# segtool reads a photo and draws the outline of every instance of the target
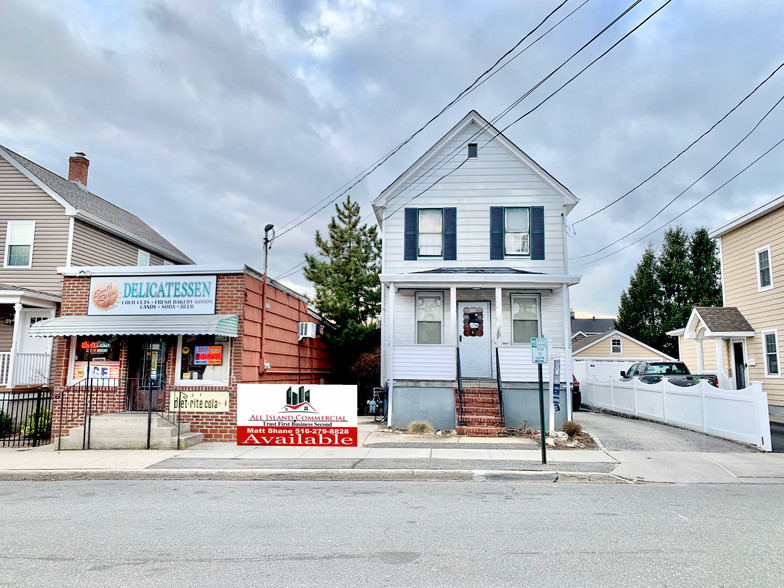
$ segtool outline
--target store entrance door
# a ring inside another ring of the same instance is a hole
[[[165,410],[166,367],[167,345],[164,340],[152,338],[128,340],[128,376],[127,407],[128,411],[147,411],[152,403],[152,411]]]

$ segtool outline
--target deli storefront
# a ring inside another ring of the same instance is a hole
[[[236,437],[236,401],[238,382],[320,384],[329,379],[331,365],[322,340],[298,336],[300,322],[321,323],[308,307],[306,298],[270,280],[264,288],[261,274],[245,266],[192,266],[98,267],[59,268],[64,277],[60,317],[35,324],[34,336],[55,337],[54,402],[52,413],[52,436],[75,434],[81,438],[102,436],[100,416],[124,414],[123,427],[137,416],[140,429],[148,426],[146,416],[153,413],[187,424],[190,431],[202,434],[205,441],[234,441]],[[102,440],[98,446],[112,446],[111,441]],[[118,448],[123,445],[118,431]],[[268,323],[266,337],[263,322]]]

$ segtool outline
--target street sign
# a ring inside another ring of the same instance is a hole
[[[548,357],[547,338],[531,338],[532,362],[535,364],[543,364],[548,363]]]

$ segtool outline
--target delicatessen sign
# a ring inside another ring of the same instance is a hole
[[[122,277],[91,277],[88,315],[128,315],[173,314],[215,314],[217,276],[144,276]]]
[[[357,447],[357,386],[325,385],[249,384],[237,384],[237,445]]]

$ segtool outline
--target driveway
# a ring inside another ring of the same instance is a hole
[[[584,429],[596,436],[608,451],[677,451],[730,453],[745,452],[755,452],[757,450],[746,445],[696,432],[663,424],[616,416],[603,413],[582,410],[574,413],[574,420],[582,425]]]

